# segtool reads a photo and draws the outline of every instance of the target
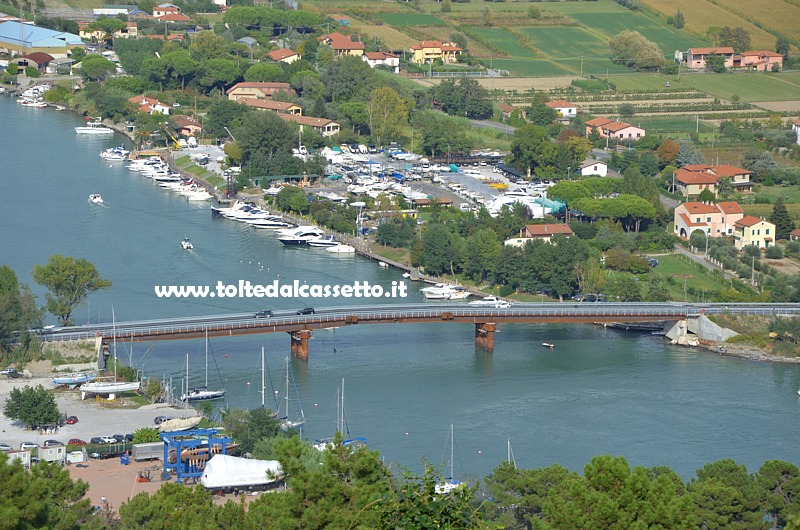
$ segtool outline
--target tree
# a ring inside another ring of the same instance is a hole
[[[607,280],[604,292],[611,299],[615,299],[621,302],[637,302],[643,300],[640,284],[634,276],[624,275],[615,275]]]
[[[226,86],[231,85],[240,78],[241,71],[236,61],[220,58],[213,58],[204,63],[202,76],[199,81],[200,85],[208,88],[209,90],[216,86],[222,92]]]
[[[633,117],[636,112],[636,108],[634,104],[628,103],[623,103],[618,106],[618,111],[620,118],[625,119],[629,119]]]
[[[670,300],[670,296],[669,291],[662,277],[657,275],[651,274],[648,280],[645,296],[645,300],[649,302],[665,302]]]
[[[5,72],[8,73],[8,74],[14,76],[18,74],[19,70],[17,63],[9,62]]]
[[[708,204],[709,203],[714,203],[716,199],[716,195],[710,189],[706,188],[698,195],[697,200],[699,202]]]
[[[494,17],[492,11],[487,7],[485,7],[482,11],[482,16],[484,24],[488,27],[492,27],[494,24]]]
[[[450,0],[444,0],[442,3],[441,8],[441,12],[444,13],[448,13],[452,12],[452,1]]]
[[[101,17],[88,25],[87,28],[92,31],[101,31],[105,33],[103,40],[107,41],[112,39],[114,34],[118,31],[125,29],[127,27],[127,23],[117,18],[113,18]]]
[[[777,53],[783,54],[785,60],[788,57],[791,45],[790,41],[785,37],[781,35],[777,39],[775,48]]]
[[[612,61],[628,66],[637,70],[656,70],[667,64],[664,56],[657,44],[648,40],[638,32],[629,30],[625,30],[618,34],[609,41],[609,45],[612,50]]]
[[[308,197],[302,189],[294,187],[283,187],[276,197],[276,204],[282,211],[294,211],[300,213],[308,211],[309,206]]]
[[[500,258],[502,249],[502,245],[498,239],[497,234],[490,228],[482,228],[465,239],[463,251],[463,268],[466,275],[477,281],[483,281],[487,280],[496,267],[497,263]]]
[[[285,72],[281,67],[275,64],[265,63],[257,63],[249,67],[244,76],[245,81],[252,82],[281,82],[285,81]]]
[[[769,218],[769,222],[775,225],[775,239],[789,239],[789,234],[794,228],[794,223],[785,205],[785,200],[783,196],[780,196],[776,201],[772,213]]]
[[[739,465],[728,458],[717,462],[706,464],[702,469],[697,471],[697,478],[689,482],[688,489],[693,495],[695,516],[704,528],[746,529],[759,528],[763,518],[763,512],[759,500],[760,495],[755,478],[747,473],[745,466]]]
[[[663,168],[669,165],[675,165],[679,152],[679,143],[668,139],[663,141],[656,151],[659,161],[660,167]]]
[[[415,113],[415,128],[421,133],[423,151],[434,157],[443,155],[445,153],[462,153],[468,151],[472,146],[472,141],[468,135],[468,122],[462,118],[460,119],[454,118],[433,110],[426,110]]]
[[[541,102],[534,102],[529,109],[528,114],[528,118],[533,125],[546,126],[552,123],[558,116],[558,112],[554,109]]]
[[[420,263],[425,269],[426,274],[435,275],[439,275],[451,272],[451,266],[456,267],[459,263],[459,259],[460,251],[457,238],[451,233],[445,225],[439,224],[430,224],[422,235],[422,242],[423,252],[420,258]]]
[[[212,31],[205,30],[195,34],[192,39],[189,49],[193,58],[202,64],[206,64],[209,60],[216,59],[224,59],[229,57],[227,41],[220,35],[217,35]]]
[[[679,9],[675,14],[667,18],[667,23],[674,26],[678,29],[682,29],[685,25],[685,16]]]
[[[188,51],[184,50],[180,50],[163,54],[163,59],[172,77],[181,79],[181,89],[184,90],[186,83],[186,79],[196,76],[199,72],[201,67],[200,63],[192,58]]]
[[[741,53],[750,49],[751,41],[749,33],[742,27],[731,28],[726,26],[721,29],[719,33],[718,43],[722,46],[728,46],[733,47],[735,53]]]
[[[204,120],[204,124],[208,133],[218,135],[226,135],[225,127],[234,128],[241,117],[251,112],[250,108],[237,102],[226,99],[221,99],[212,104],[208,111]]]
[[[492,115],[492,106],[488,90],[481,86],[476,79],[468,78],[462,78],[457,81],[451,80],[446,80],[431,89],[434,100],[441,106],[442,110],[448,114],[476,119],[483,119]]]
[[[93,292],[111,287],[111,281],[101,278],[94,265],[86,260],[55,254],[50,257],[47,264],[43,266],[36,265],[31,273],[34,281],[50,290],[46,295],[46,307],[49,312],[58,318],[62,325],[71,325],[71,315],[75,307],[81,304]]]
[[[233,129],[238,144],[242,148],[245,160],[249,162],[258,158],[263,161],[272,159],[279,153],[291,154],[291,150],[294,146],[297,136],[297,131],[275,113],[271,112],[251,111],[248,115],[248,119],[242,120],[240,124]]]
[[[29,428],[36,428],[47,425],[55,425],[59,418],[59,409],[52,394],[39,385],[36,387],[26,386],[22,388],[13,388],[5,404],[4,413],[7,417],[17,420],[24,424]]]
[[[709,54],[706,58],[706,70],[717,73],[724,73],[727,69],[725,65],[725,58],[723,55],[715,54]]]
[[[508,163],[520,170],[527,171],[529,175],[538,167],[546,165],[545,157],[546,151],[554,147],[547,132],[547,130],[540,126],[530,124],[516,129],[512,140],[511,153],[509,157]]]
[[[687,165],[700,164],[705,163],[705,159],[702,153],[692,145],[693,144],[689,141],[684,140],[679,142],[679,149],[677,159],[676,161],[679,167],[683,167]]]
[[[796,465],[788,462],[777,460],[771,460],[763,463],[756,476],[756,480],[764,496],[763,502],[765,506],[765,510],[775,522],[778,527],[787,528],[788,519],[794,514],[800,513],[800,471]]]
[[[108,75],[116,71],[116,65],[112,62],[101,55],[97,54],[92,54],[85,57],[81,63],[81,75],[88,80],[101,81]]]
[[[739,163],[743,168],[754,172],[757,179],[763,180],[772,172],[777,168],[777,164],[771,154],[767,151],[759,149],[748,149],[739,157]]]
[[[402,99],[394,89],[389,87],[376,88],[371,92],[366,108],[372,137],[377,145],[382,145],[386,142],[394,140],[400,134],[402,127],[408,123],[408,102]]]
[[[240,451],[244,453],[252,450],[258,442],[266,438],[274,438],[281,430],[281,424],[274,411],[267,408],[255,408],[250,410],[234,409],[226,413],[223,417],[223,425],[233,438],[240,442]]]
[[[7,266],[0,266],[0,352],[7,350],[13,332],[19,332],[22,346],[27,348],[30,338],[26,331],[41,326],[42,312],[36,306],[36,301],[26,284],[20,285],[15,271]]]

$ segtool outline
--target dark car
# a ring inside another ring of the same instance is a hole
[[[124,435],[120,434],[114,434],[113,437],[118,443],[122,443],[126,440],[125,439]]]
[[[79,421],[77,416],[70,416],[66,419],[65,423],[69,425],[75,424]]]
[[[154,418],[154,423],[155,425],[159,425],[165,421],[167,421],[167,417],[165,416],[158,416]]]
[[[255,313],[254,313],[253,317],[256,318],[267,318],[272,317],[274,313],[273,312],[272,310],[262,310]]]
[[[93,437],[90,439],[90,443],[92,444],[96,444],[101,445],[105,444],[104,440],[100,437]]]
[[[76,438],[75,438],[68,440],[68,445],[85,445],[86,443],[84,440]]]
[[[16,368],[10,367],[11,368],[7,368],[0,371],[0,375],[4,375],[10,378],[15,378],[20,377],[21,374],[20,374]]]
[[[315,309],[312,307],[309,307],[298,310],[296,314],[299,315],[306,315],[315,314]]]
[[[133,442],[134,438],[133,434],[125,434],[124,438],[126,442]]]
[[[48,447],[61,446],[65,445],[61,442],[56,440],[47,440],[43,443],[43,447]]]

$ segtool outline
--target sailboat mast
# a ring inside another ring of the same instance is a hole
[[[262,408],[266,408],[265,399],[265,393],[266,389],[265,382],[265,351],[262,345],[261,354],[261,381],[262,385],[261,394],[261,402]]]
[[[185,387],[186,402],[188,405],[189,399],[189,355],[187,352],[186,357],[186,389]]]
[[[115,317],[114,309],[112,306],[112,325],[113,347],[114,369],[114,382],[117,383],[117,363],[116,340]]]
[[[453,465],[454,457],[454,431],[453,424],[451,424],[450,432],[451,436],[450,451],[450,479],[454,481],[454,463]]]
[[[289,357],[287,356],[285,360],[286,375],[285,390],[285,398],[284,396],[285,404],[285,413],[286,421],[289,422]]]
[[[207,389],[208,385],[208,334],[207,329],[206,327],[205,334],[205,386]]]
[[[344,379],[343,377],[341,388],[341,422],[340,431],[344,437],[345,434],[345,406],[344,391],[345,387],[344,383]]]

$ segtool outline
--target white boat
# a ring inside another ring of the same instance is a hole
[[[467,298],[471,294],[462,287],[457,285],[438,283],[438,284],[420,289],[426,299],[433,300],[458,300]]]
[[[338,245],[326,248],[326,252],[332,253],[347,254],[352,254],[356,252],[355,248],[349,245],[343,244],[338,244]]]
[[[269,229],[286,228],[294,226],[287,222],[280,216],[271,216],[265,219],[259,219],[244,221],[249,225],[255,228],[260,229]]]
[[[326,236],[321,236],[312,240],[308,241],[308,245],[312,247],[322,248],[327,247],[334,247],[340,245],[333,235],[328,235]]]
[[[190,241],[188,237],[186,238],[185,238],[181,241],[180,245],[183,250],[193,250],[193,245]]]
[[[205,364],[205,384],[201,387],[189,388],[189,354],[186,355],[186,384],[187,392],[182,395],[180,399],[186,402],[213,400],[224,398],[226,391],[225,389],[211,390],[208,389],[208,339],[206,330]]]
[[[314,226],[302,226],[296,228],[288,235],[281,236],[277,238],[282,244],[290,246],[300,246],[307,245],[309,241],[319,238],[325,233],[320,229]]]
[[[183,431],[191,429],[197,426],[203,418],[200,415],[195,417],[185,418],[176,418],[162,422],[159,426],[159,432],[168,432]]]
[[[283,430],[287,430],[291,428],[300,429],[305,425],[306,421],[299,398],[290,365],[290,360],[288,356],[285,359],[285,372],[286,374],[285,383],[284,406],[283,411],[279,411],[278,419],[281,421],[281,426]],[[294,391],[297,405],[299,410],[296,419],[290,419],[290,378]]]
[[[382,261],[379,261],[378,263],[379,267],[384,268],[388,268],[389,266],[388,264]]]
[[[471,296],[471,293],[462,287],[458,286],[453,288],[453,292],[449,296],[448,300],[463,300]]]
[[[102,135],[109,134],[113,134],[114,130],[105,126],[101,122],[101,118],[99,118],[95,121],[91,121],[87,122],[86,126],[79,127],[75,127],[76,133],[81,134]]]
[[[133,382],[117,381],[117,365],[116,344],[115,321],[112,307],[113,350],[114,376],[113,381],[94,381],[85,383],[80,386],[81,400],[85,399],[87,395],[99,395],[108,396],[110,400],[115,399],[117,394],[124,392],[137,391],[140,389],[140,381]]]
[[[554,348],[554,344],[545,342],[544,343],[543,341],[542,346],[548,348],[552,350]]]
[[[479,300],[475,300],[469,303],[470,306],[477,307],[496,307],[503,301],[495,296],[487,296]]]
[[[101,195],[99,194],[90,194],[88,198],[89,202],[93,203],[94,204],[102,204],[104,201]]]
[[[85,383],[93,381],[96,379],[96,374],[90,373],[74,373],[72,374],[66,374],[57,376],[52,379],[52,384],[55,386],[68,386],[73,387]]]
[[[446,478],[444,482],[440,484],[436,484],[434,488],[436,494],[449,494],[458,488],[462,486],[462,483],[454,479],[454,431],[452,423],[450,429],[450,476]]]

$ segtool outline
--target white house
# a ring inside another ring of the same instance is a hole
[[[581,176],[595,176],[606,177],[608,172],[608,167],[606,163],[594,159],[588,158],[580,164],[580,172]]]
[[[572,118],[576,117],[577,113],[577,109],[576,105],[567,101],[563,100],[554,100],[544,103],[549,107],[554,109],[559,113],[559,117],[568,118]]]
[[[366,52],[362,57],[363,61],[367,62],[371,68],[381,65],[388,67],[395,73],[399,73],[399,57],[390,53],[380,51],[378,52]]]
[[[792,129],[797,135],[797,142],[799,146],[800,144],[800,119],[793,121]]]
[[[147,114],[159,113],[163,115],[169,115],[172,109],[171,107],[153,98],[149,98],[143,95],[140,95],[129,98],[128,101],[134,104],[138,107],[140,112],[149,113]]]

